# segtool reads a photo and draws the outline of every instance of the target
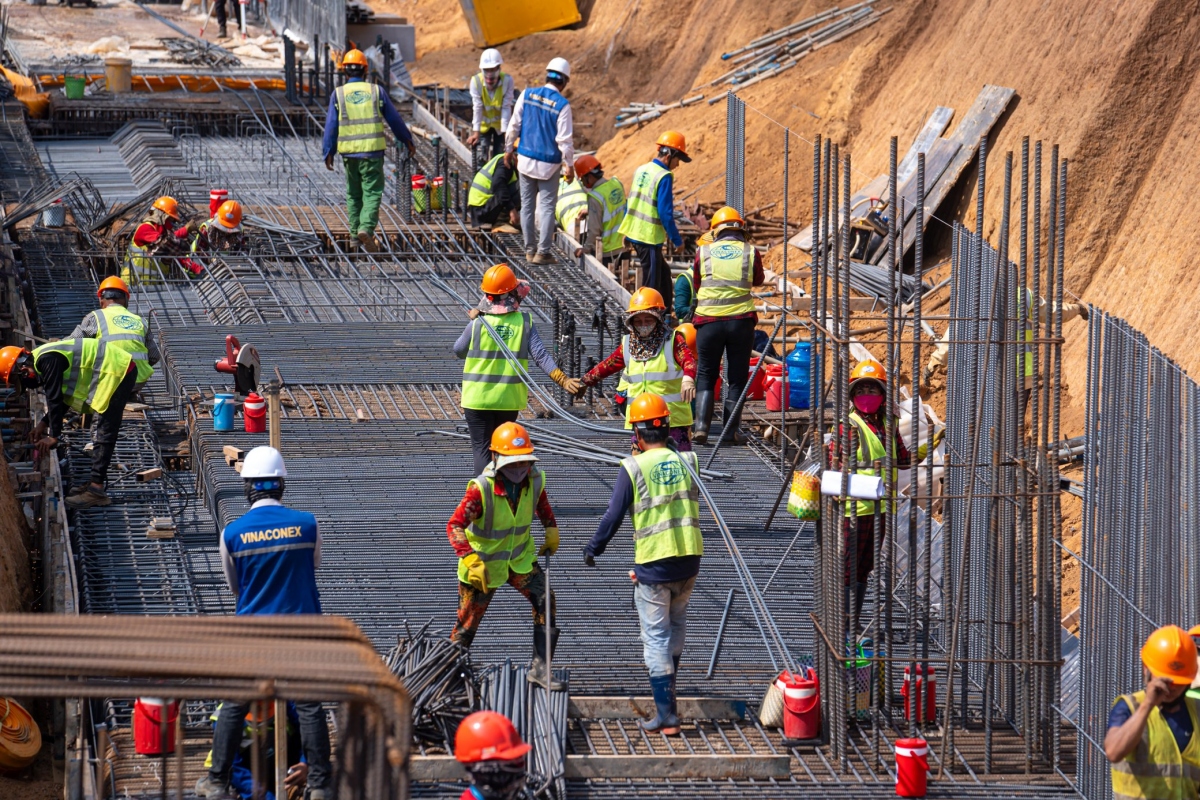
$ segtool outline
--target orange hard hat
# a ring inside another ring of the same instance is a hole
[[[103,292],[107,290],[116,290],[122,292],[128,297],[130,294],[130,289],[124,280],[117,276],[109,276],[103,280],[99,286],[96,295],[99,300],[102,296]]]
[[[660,292],[652,288],[646,287],[639,289],[631,296],[628,308],[628,313],[632,314],[638,312],[656,310],[665,310],[666,306],[663,298]]]
[[[634,398],[629,404],[628,419],[629,423],[647,423],[655,427],[660,427],[665,424],[669,424],[670,410],[666,402],[661,396],[651,393],[643,393]]]
[[[1190,684],[1197,675],[1197,649],[1195,643],[1183,629],[1175,625],[1168,625],[1158,629],[1150,635],[1141,651],[1142,662],[1152,676],[1166,679],[1176,684],[1183,685]]]
[[[459,762],[468,764],[490,761],[511,761],[526,755],[531,749],[531,745],[524,743],[512,722],[504,715],[494,711],[473,712],[464,719],[457,729],[455,740],[455,757]]]
[[[861,381],[873,381],[879,384],[881,388],[886,389],[887,376],[883,365],[873,359],[868,359],[858,363],[851,371],[849,385],[851,391]]]
[[[710,222],[710,229],[715,230],[719,230],[728,227],[732,227],[740,229],[744,227],[745,221],[739,212],[734,208],[730,206],[724,206],[716,211],[713,215]]]
[[[153,204],[153,208],[161,211],[173,219],[179,219],[178,210],[178,203],[175,198],[165,195],[158,198]]]
[[[691,323],[682,323],[676,328],[676,332],[683,334],[686,346],[694,352],[697,334],[695,326]]]
[[[481,284],[481,289],[485,294],[494,295],[504,295],[518,288],[518,280],[514,272],[507,264],[502,263],[490,267],[484,274]]]
[[[590,173],[595,170],[601,169],[602,165],[594,155],[589,154],[585,154],[576,159],[574,163],[574,170],[577,176],[582,176]]]
[[[491,450],[503,456],[528,455],[534,453],[534,447],[527,431],[521,424],[514,422],[507,422],[496,428],[492,435],[490,444]]]
[[[7,346],[0,349],[0,377],[5,383],[9,383],[11,374],[14,367],[18,360],[23,356],[28,355],[28,351],[21,347],[15,346]]]
[[[361,50],[355,49],[351,49],[344,54],[342,61],[342,67],[344,68],[349,65],[356,65],[364,67],[368,67],[368,62],[366,56]]]
[[[658,139],[656,143],[659,147],[668,147],[675,151],[684,162],[692,161],[686,152],[686,141],[684,135],[678,131],[670,130],[663,133]]]
[[[251,703],[246,716],[246,721],[252,724],[267,722],[274,718],[275,714],[274,702],[267,701],[259,703]],[[260,709],[262,713],[260,715],[256,709]]]
[[[215,216],[215,220],[217,225],[227,230],[234,231],[239,230],[242,222],[243,215],[242,206],[238,201],[232,200],[227,200],[219,207]]]

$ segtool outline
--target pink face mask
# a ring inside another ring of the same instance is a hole
[[[853,399],[853,404],[858,411],[867,414],[874,414],[879,410],[883,403],[884,399],[882,395],[870,395],[860,394]]]

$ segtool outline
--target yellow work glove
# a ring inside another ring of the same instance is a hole
[[[467,581],[472,587],[481,592],[488,592],[488,587],[487,582],[486,567],[483,561],[477,553],[472,552],[461,559],[467,569]]]
[[[923,462],[926,458],[931,444],[928,442],[919,446],[916,459],[917,463]],[[944,429],[940,429],[934,433],[932,441],[932,446],[935,450],[944,437]]]
[[[555,368],[550,374],[550,378],[570,395],[576,396],[583,393],[586,388],[581,380],[569,377],[559,368]]]
[[[544,543],[537,556],[554,555],[558,549],[560,540],[558,527],[545,528]]]

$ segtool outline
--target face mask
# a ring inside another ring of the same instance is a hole
[[[645,338],[651,335],[657,327],[657,323],[652,321],[650,322],[644,322],[638,321],[633,324],[634,331],[640,338]]]
[[[500,471],[504,478],[514,483],[519,483],[525,480],[528,475],[530,470],[530,466],[529,462],[521,462],[516,464],[512,464],[502,467]]]
[[[867,414],[873,414],[877,412],[882,405],[884,399],[882,395],[858,395],[853,400],[853,404],[858,411]]]

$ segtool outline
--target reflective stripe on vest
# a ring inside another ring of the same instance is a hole
[[[59,353],[67,359],[68,367],[64,375],[62,385],[62,395],[69,408],[79,413],[95,412],[100,414],[107,410],[112,396],[127,374],[132,361],[129,353],[114,346],[109,348],[103,340],[92,338],[62,340],[42,345],[33,351],[35,371],[39,357],[48,353]]]
[[[137,245],[131,235],[126,257],[126,263],[122,268],[120,277],[131,287],[139,284],[144,286],[163,283],[166,276],[167,267],[149,254],[149,248]],[[144,219],[141,224],[150,224],[162,228],[149,219]]]
[[[1033,294],[1029,289],[1024,289],[1025,308],[1024,315],[1024,337],[1027,343],[1033,342],[1036,324],[1032,317],[1035,312]],[[1024,377],[1028,378],[1033,375],[1033,345],[1027,344],[1024,349]],[[1017,302],[1021,303],[1022,299],[1019,289]],[[1021,356],[1018,354],[1018,369],[1020,369]]]
[[[469,349],[465,359],[461,401],[463,408],[482,410],[523,410],[527,404],[527,388],[516,369],[508,360],[490,333],[484,327],[481,320],[485,319],[502,338],[507,346],[517,357],[522,367],[527,369],[532,318],[527,312],[514,311],[503,315],[485,314],[473,321]]]
[[[1184,696],[1184,701],[1192,723],[1193,735],[1181,753],[1173,733],[1159,707],[1151,711],[1141,738],[1135,750],[1124,759],[1110,765],[1113,796],[1116,800],[1143,798],[1150,800],[1182,800],[1196,796],[1200,775],[1200,706],[1196,700]],[[1131,695],[1125,695],[1113,702],[1124,700],[1133,714],[1144,701],[1145,691],[1140,691]]]
[[[620,384],[627,392],[629,401],[644,393],[658,394],[666,401],[670,410],[670,427],[689,427],[693,422],[691,403],[682,400],[682,380],[685,374],[674,358],[673,347],[674,331],[663,340],[657,353],[650,360],[640,361],[632,358],[629,345],[630,333],[624,336],[622,342],[622,353],[625,365]],[[631,404],[627,402],[625,428],[632,428],[628,415]]]
[[[751,292],[754,264],[754,248],[745,243],[735,240],[722,240],[699,248],[701,282],[696,298],[696,312],[704,316],[729,316],[754,312],[754,301]]]
[[[506,73],[501,72],[495,89],[489,94],[486,82],[482,73],[476,73],[472,78],[482,100],[482,113],[480,131],[485,133],[492,130],[501,132],[501,124],[505,85],[508,78]]]
[[[468,207],[482,207],[493,197],[493,182],[496,169],[503,158],[503,154],[492,157],[476,174],[470,186],[468,197]],[[517,171],[511,170],[509,184],[515,184],[517,180]]]
[[[602,223],[602,247],[604,254],[623,249],[623,236],[619,231],[626,215],[626,200],[623,187],[618,178],[612,177],[586,191],[588,195],[599,201],[604,211]]]
[[[485,564],[488,589],[494,589],[507,582],[510,572],[525,574],[530,572],[536,558],[536,550],[530,532],[534,509],[545,484],[545,474],[536,467],[532,467],[528,480],[522,488],[515,513],[506,496],[495,494],[496,477],[481,475],[471,481],[481,493],[482,514],[466,528],[467,539],[473,550]],[[462,583],[468,583],[466,567],[460,558],[457,576]]]
[[[652,161],[638,168],[635,172],[627,200],[626,214],[619,228],[620,235],[645,244],[656,245],[666,241],[666,233],[658,214],[657,203],[658,186],[661,180],[671,172],[656,162]]]
[[[569,183],[563,180],[559,180],[558,193],[555,208],[555,218],[561,228],[568,233],[572,234],[572,227],[579,216],[587,207],[587,193],[583,188],[577,177],[576,179]]]
[[[851,412],[848,419],[858,430],[858,439],[856,456],[858,467],[854,472],[872,477],[878,474],[874,468],[875,461],[884,461],[886,453],[883,443],[862,418],[856,412]],[[875,514],[875,501],[858,500],[853,507],[857,516],[866,516]],[[846,502],[845,517],[851,517],[851,502]],[[892,450],[893,464],[895,457],[895,444],[893,440]],[[863,446],[865,442],[868,451],[864,457]],[[882,502],[885,512],[888,507],[887,502]],[[895,479],[896,470],[892,470]]]
[[[153,375],[154,369],[148,362],[148,349],[146,345],[147,327],[143,319],[119,304],[113,303],[105,308],[92,312],[97,322],[99,339],[127,352],[135,362],[138,374],[137,380],[139,384],[145,383]]]
[[[633,483],[633,502],[631,513],[635,530],[635,563],[642,564],[667,558],[703,555],[703,542],[699,524],[699,491],[680,459],[685,459],[694,470],[698,471],[698,462],[695,452],[678,453],[668,448],[657,448],[623,459],[621,463]]]
[[[368,153],[386,150],[386,140],[384,136],[384,119],[380,108],[381,90],[377,85],[357,80],[337,88],[336,97],[339,119],[337,149],[339,153]]]

